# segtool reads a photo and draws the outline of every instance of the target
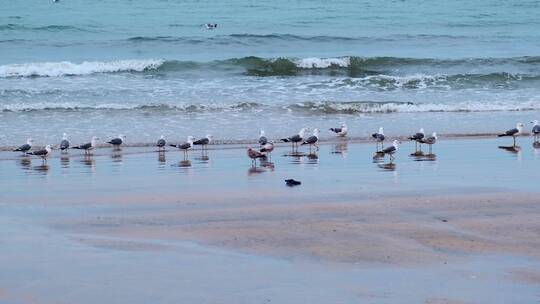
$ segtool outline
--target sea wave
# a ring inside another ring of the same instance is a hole
[[[74,102],[57,103],[51,102],[4,104],[0,106],[0,111],[4,112],[69,111],[146,111],[150,112],[173,111],[184,113],[188,113],[243,112],[254,112],[277,113],[281,112],[314,115],[351,114],[349,115],[368,114],[407,113],[440,112],[487,112],[510,111],[527,111],[540,110],[540,100],[530,100],[519,102],[477,102],[473,101],[448,104],[444,103],[419,103],[395,101],[310,101],[287,104],[273,104],[258,102],[215,103],[171,104],[164,103],[136,105],[132,104],[108,103],[92,105],[86,104],[78,104]]]
[[[46,62],[11,64],[0,66],[0,78],[17,77],[43,77],[87,75],[96,73],[139,72],[169,73],[189,71],[204,73],[210,70],[214,72],[233,73],[259,77],[321,75],[374,79],[382,82],[393,79],[422,76],[426,79],[431,78],[437,80],[454,81],[507,81],[536,80],[540,79],[540,56],[505,58],[455,59],[410,58],[390,57],[366,57],[352,56],[321,58],[317,57],[301,58],[264,58],[252,56],[205,62],[158,59],[140,59],[109,61],[92,61],[77,63],[68,61],[56,62]],[[401,71],[405,68],[412,71],[416,70],[429,71],[422,74],[407,74]],[[440,74],[440,71],[462,71],[456,73]],[[480,71],[486,72],[467,73],[467,71]],[[510,67],[508,71],[504,69]],[[375,78],[365,78],[371,76]]]
[[[87,61],[80,63],[75,63],[67,61],[57,62],[25,63],[4,65],[0,66],[0,78],[17,77],[53,77],[66,76],[87,75],[97,73],[133,72],[140,72],[159,68],[165,61],[158,59],[148,59],[146,60],[123,60],[103,62],[97,61]]]

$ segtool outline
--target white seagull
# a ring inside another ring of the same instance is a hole
[[[165,149],[166,141],[164,135],[161,135],[159,140],[158,140],[156,145],[160,151],[162,148],[163,150]]]
[[[70,142],[68,141],[67,134],[65,133],[63,133],[62,141],[61,142],[59,148],[60,146],[60,150],[64,151],[68,149],[70,145]]]
[[[266,145],[268,142],[268,140],[266,136],[265,135],[264,129],[263,131],[261,128],[260,133],[258,143],[262,146]]]
[[[320,130],[317,128],[316,127],[313,131],[313,132],[312,136],[308,137],[301,145],[304,145],[309,144],[310,146],[310,150],[311,152],[311,147],[314,146],[318,149],[319,148],[317,144],[319,137]]]
[[[212,141],[213,137],[213,136],[209,134],[204,138],[200,139],[193,142],[193,145],[200,145],[202,146],[202,150],[205,150],[205,147],[207,150],[207,145]]]
[[[31,148],[33,143],[33,139],[29,138],[28,137],[26,144],[24,144],[18,147],[18,148],[12,151],[17,152],[22,152],[24,154],[28,153],[28,152]]]
[[[376,141],[376,151],[379,151],[379,142],[381,145],[381,150],[382,150],[384,146],[384,142],[385,138],[383,127],[380,127],[377,133],[373,133],[372,136]]]
[[[95,136],[93,136],[90,142],[83,144],[82,144],[78,146],[74,146],[73,149],[80,149],[85,150],[85,154],[86,154],[91,150],[95,148],[97,144],[97,140],[99,140],[99,138]]]
[[[379,152],[384,155],[383,156],[387,154],[390,156],[390,162],[392,162],[395,158],[394,154],[397,152],[398,148],[399,141],[398,140],[394,140],[392,146],[386,148]]]
[[[429,146],[429,153],[431,156],[432,152],[432,145],[436,143],[438,139],[437,134],[436,132],[433,132],[432,135],[424,139],[422,139],[418,142],[422,143],[430,145]]]
[[[28,153],[28,154],[38,156],[42,158],[45,161],[49,154],[51,153],[52,149],[51,145],[45,145],[47,146],[43,149],[36,151]]]
[[[524,125],[522,125],[524,124],[520,122],[516,124],[516,128],[515,128],[508,130],[504,133],[498,135],[498,137],[512,136],[513,138],[513,145],[515,148],[516,144],[516,137],[520,135],[522,133]]]
[[[348,128],[346,124],[344,123],[342,123],[340,128],[330,128],[330,131],[334,133],[338,136],[340,137],[344,137],[346,136],[348,132]]]
[[[175,144],[170,144],[169,146],[178,148],[184,152],[184,158],[188,157],[187,156],[188,150],[192,148],[194,144],[194,137],[192,136],[188,136],[186,142],[181,144],[173,145]]]
[[[307,128],[302,128],[298,133],[298,134],[291,136],[287,138],[282,138],[281,140],[284,142],[291,142],[293,150],[297,149],[299,141],[300,142],[304,140],[305,134],[308,130]]]
[[[116,138],[114,138],[107,142],[107,143],[111,144],[116,147],[118,147],[123,144],[126,139],[126,136],[121,134]]]

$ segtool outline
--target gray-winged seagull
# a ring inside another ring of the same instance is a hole
[[[121,134],[116,138],[114,138],[107,142],[107,143],[111,144],[116,147],[118,147],[123,144],[126,139],[126,136]]]
[[[184,158],[188,157],[187,156],[188,150],[192,148],[194,143],[194,137],[192,136],[188,136],[186,142],[181,144],[173,145],[175,144],[170,144],[169,146],[178,148],[184,152]]]
[[[539,141],[540,133],[540,126],[538,120],[533,120],[531,123],[533,124],[532,133],[532,134],[534,138],[534,142],[537,143]]]
[[[204,138],[200,139],[193,142],[193,145],[201,145],[202,149],[203,150],[207,149],[207,145],[212,141],[213,137],[213,136],[209,134]]]
[[[313,132],[312,136],[308,137],[301,145],[304,145],[309,144],[310,148],[310,152],[313,145],[314,146],[317,148],[318,151],[319,148],[317,144],[317,143],[319,140],[319,136],[320,130],[317,128],[316,127],[313,131]]]
[[[302,141],[304,141],[303,140],[305,136],[305,132],[309,130],[307,128],[303,128],[297,133],[299,134],[296,134],[287,138],[282,138],[281,140],[284,142],[291,142],[293,151],[298,148],[298,143]]]
[[[384,147],[384,143],[385,137],[383,127],[380,127],[377,133],[374,133],[370,136],[376,140],[376,151],[379,152],[379,142],[381,145],[381,151]]]
[[[420,143],[428,144],[429,146],[429,153],[431,156],[432,152],[432,145],[436,143],[437,139],[438,139],[437,134],[436,132],[433,132],[432,135],[426,138],[420,140]]]
[[[42,158],[43,160],[47,160],[46,159],[50,153],[51,153],[52,149],[51,145],[45,145],[47,146],[43,149],[28,153],[28,154],[38,156]]]
[[[344,123],[342,123],[340,128],[330,128],[330,131],[334,133],[338,136],[340,137],[344,137],[346,136],[348,132],[348,128],[346,124]]]
[[[498,137],[512,136],[513,138],[513,146],[516,146],[516,137],[520,135],[522,133],[524,125],[520,122],[519,121],[516,125],[516,128],[511,129],[506,131],[507,132],[498,135]]]
[[[72,149],[80,149],[85,150],[85,154],[86,154],[91,150],[95,148],[97,144],[97,140],[99,140],[99,138],[95,136],[93,136],[90,142],[76,146],[72,147]]]
[[[29,138],[28,137],[26,144],[24,144],[20,146],[14,150],[12,151],[17,152],[22,152],[24,154],[28,153],[28,152],[31,148],[33,143],[33,139]]]
[[[420,140],[421,141],[425,137],[425,133],[423,128],[420,128],[419,132],[416,133],[408,138],[409,140],[414,141],[415,141],[415,152],[418,152],[418,144],[420,144],[420,153],[422,148]]]
[[[166,143],[166,141],[164,135],[161,135],[159,140],[157,142],[156,146],[157,146],[159,150],[165,149]]]
[[[70,145],[70,142],[68,141],[67,134],[65,133],[63,133],[62,142],[61,140],[60,147],[59,145],[60,150],[64,151],[68,149]]]
[[[263,131],[261,128],[260,133],[258,143],[262,146],[266,145],[268,142],[268,140],[266,136],[265,135],[264,129]]]
[[[380,151],[381,154],[383,154],[383,156],[387,154],[390,156],[390,161],[392,162],[395,158],[394,154],[397,152],[398,148],[399,141],[398,140],[394,140],[392,146],[386,148]]]

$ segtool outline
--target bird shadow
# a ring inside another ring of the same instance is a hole
[[[43,163],[41,165],[37,165],[32,168],[32,170],[38,172],[38,173],[47,174],[50,168],[49,164]]]
[[[383,162],[385,157],[384,153],[380,152],[375,152],[373,156],[373,158],[372,158],[374,163],[379,163]]]
[[[343,156],[345,158],[348,153],[348,143],[346,142],[342,142],[344,143],[340,143],[336,144],[331,152],[331,154],[339,154]]]
[[[166,155],[165,151],[158,151],[158,161],[160,164],[164,164],[166,161]]]
[[[192,166],[192,162],[189,160],[181,160],[183,161],[179,161],[178,164],[176,164],[177,167],[186,168],[190,167]]]
[[[248,176],[251,175],[259,174],[267,171],[266,170],[264,167],[251,166],[248,170],[247,172]]]
[[[540,149],[540,142],[533,142],[532,144],[533,148],[538,149]]]
[[[426,154],[423,153],[423,151],[416,151],[412,153],[408,156],[413,157],[422,157]]]
[[[519,146],[498,146],[499,149],[512,153],[517,153],[521,151],[521,147]]]
[[[70,166],[70,158],[68,154],[66,153],[64,153],[60,158],[60,163],[62,168],[69,168]]]
[[[430,154],[423,154],[419,156],[411,156],[411,158],[415,161],[436,161],[437,157],[437,155],[432,153]]]
[[[395,171],[396,169],[396,164],[391,162],[390,163],[378,164],[377,167],[383,171]]]

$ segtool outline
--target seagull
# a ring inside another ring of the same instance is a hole
[[[380,127],[377,133],[374,133],[370,136],[376,140],[376,150],[379,151],[378,145],[381,144],[381,149],[383,149],[384,142],[385,138],[384,134],[383,127]]]
[[[258,141],[261,146],[263,146],[267,144],[268,142],[267,137],[265,135],[264,129],[263,131],[261,128],[260,133],[259,139]]]
[[[123,144],[123,143],[126,139],[126,136],[120,134],[117,138],[114,138],[107,142],[107,143],[111,144],[116,147],[118,147]]]
[[[390,156],[390,162],[391,162],[395,159],[394,154],[397,152],[398,148],[399,141],[398,140],[394,140],[392,146],[386,148],[380,151],[380,152],[383,156],[387,154]]]
[[[60,149],[63,151],[68,149],[70,145],[70,144],[67,138],[67,134],[65,133],[64,133],[63,134],[62,140],[60,144]]]
[[[295,149],[295,145],[297,149],[297,147],[298,143],[302,141],[305,135],[305,132],[309,130],[306,128],[302,128],[298,133],[298,134],[291,136],[290,137],[281,139],[284,142],[291,142],[292,144],[293,152]]]
[[[538,120],[533,120],[531,123],[533,124],[532,133],[534,138],[534,142],[536,143],[539,142],[540,130],[540,126]]]
[[[159,140],[158,140],[156,145],[160,151],[162,149],[164,150],[166,145],[166,141],[165,140],[164,135],[161,135]]]
[[[422,143],[430,145],[429,146],[429,153],[431,156],[432,152],[432,145],[436,143],[437,139],[438,139],[437,134],[436,132],[433,132],[432,135],[424,139],[422,139],[418,142]]]
[[[188,136],[187,138],[187,142],[180,144],[177,145],[171,144],[169,146],[178,148],[179,149],[183,150],[184,154],[184,158],[188,157],[187,156],[188,150],[192,148],[194,144],[194,137],[192,136]]]
[[[86,154],[91,150],[95,148],[97,143],[95,142],[100,139],[99,138],[95,136],[93,136],[90,142],[77,146],[71,147],[74,149],[80,149],[85,150],[85,154]]]
[[[420,140],[422,140],[425,136],[424,129],[422,128],[420,128],[419,132],[416,133],[408,138],[410,140],[415,141],[415,151],[418,152],[418,143],[420,143],[420,152],[421,150],[421,144]]]
[[[38,156],[42,158],[45,161],[49,154],[51,153],[52,149],[51,145],[45,145],[47,146],[43,149],[36,151],[28,153],[28,154]]]
[[[256,159],[259,158],[264,158],[265,156],[264,154],[251,148],[252,147],[248,147],[247,150],[247,156],[252,160],[252,164],[255,168],[256,164]]]
[[[319,139],[319,134],[320,130],[317,128],[315,128],[313,132],[313,135],[306,139],[301,145],[304,145],[309,144],[310,146],[310,152],[311,150],[312,145],[314,145],[317,149],[318,150],[319,148],[317,144],[317,143]]]
[[[33,139],[29,138],[28,137],[26,144],[24,144],[18,147],[18,148],[12,151],[16,152],[20,152],[19,151],[23,153],[24,154],[28,153],[28,152],[31,148],[33,143]]]
[[[264,153],[266,155],[270,156],[272,151],[274,150],[274,143],[275,142],[271,141],[269,142],[268,142],[261,148],[259,152]]]
[[[330,128],[330,131],[334,132],[337,136],[341,137],[345,137],[346,136],[348,132],[348,128],[346,124],[344,123],[342,123],[340,128]]]
[[[520,122],[516,124],[516,128],[512,129],[509,130],[504,133],[498,135],[498,137],[512,136],[513,138],[514,146],[516,146],[516,136],[519,136],[522,132],[524,124]]]
[[[193,145],[200,145],[202,146],[202,150],[204,150],[211,141],[213,137],[212,135],[206,135],[206,137],[195,141],[194,140]]]

